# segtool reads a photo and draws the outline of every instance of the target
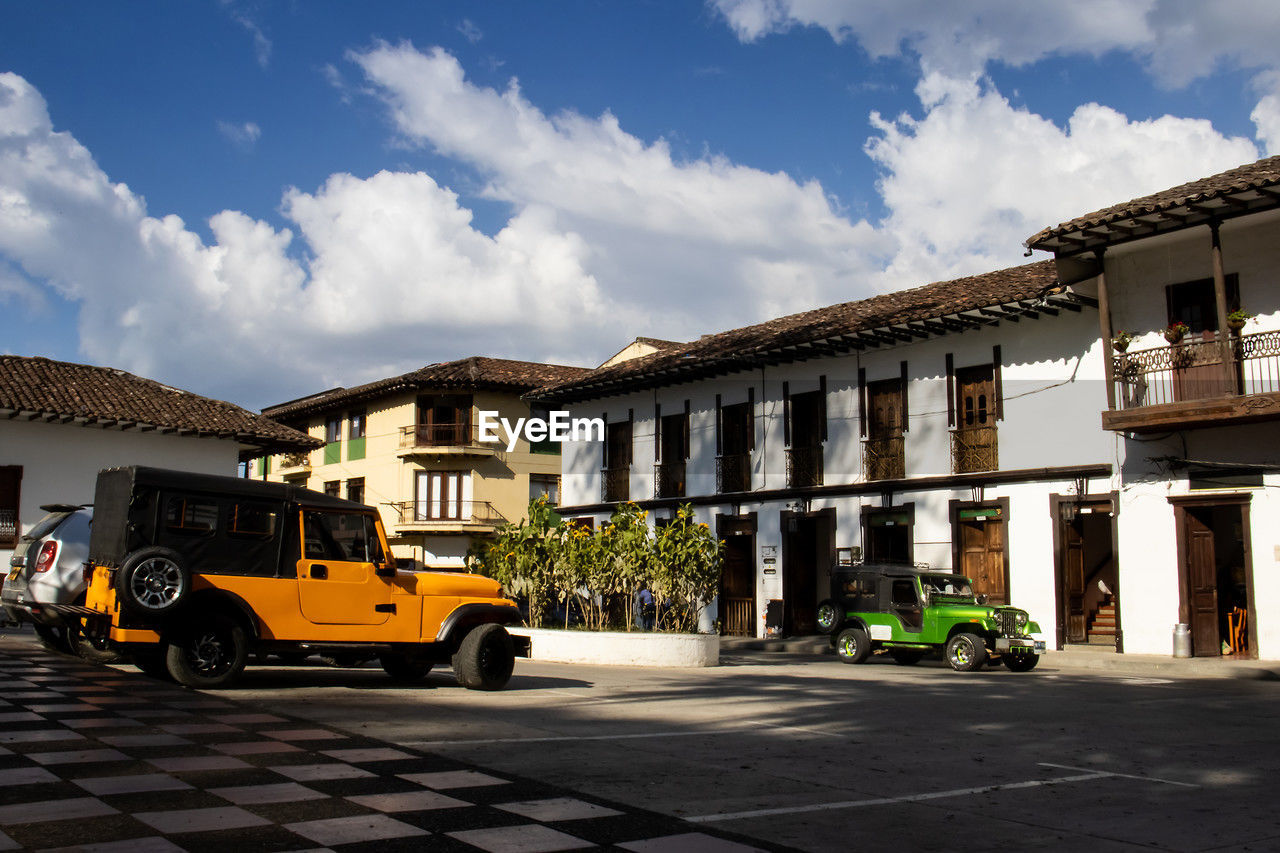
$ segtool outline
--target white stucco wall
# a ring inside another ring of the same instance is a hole
[[[12,420],[0,422],[0,465],[19,465],[23,467],[19,514],[21,532],[25,532],[44,515],[40,505],[52,503],[88,503],[93,500],[98,470],[108,467],[142,465],[232,476],[237,472],[238,444],[233,440],[165,435],[149,432]],[[0,558],[6,562],[11,551],[0,549]]]

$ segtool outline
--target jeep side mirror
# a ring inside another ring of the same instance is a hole
[[[979,594],[976,598],[977,603],[981,605],[986,605],[989,599],[986,594]]]
[[[377,564],[375,568],[375,574],[379,577],[390,578],[396,576],[397,570],[394,564],[389,565],[385,564]]]

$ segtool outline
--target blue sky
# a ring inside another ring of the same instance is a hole
[[[700,2],[182,2],[0,2],[0,351],[110,365],[253,407],[473,354],[595,364],[638,335],[684,339],[798,310],[1023,262],[1021,241],[1045,225],[1280,151],[1280,4],[1255,0],[1114,2],[742,0]]]

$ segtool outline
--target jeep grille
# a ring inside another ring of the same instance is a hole
[[[996,611],[996,617],[1001,636],[1010,637],[1019,637],[1025,633],[1028,619],[1028,614],[1024,611],[1013,609],[1004,609]]]

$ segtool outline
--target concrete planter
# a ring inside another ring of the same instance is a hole
[[[662,667],[703,667],[719,665],[719,639],[718,635],[699,635],[644,632],[596,632],[508,627],[510,634],[530,637],[530,659],[539,661],[607,665]]]

